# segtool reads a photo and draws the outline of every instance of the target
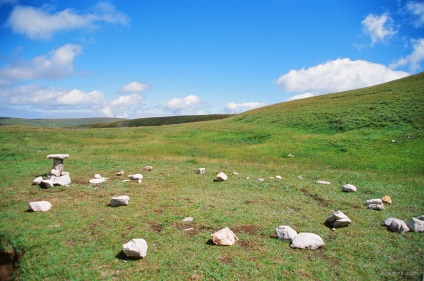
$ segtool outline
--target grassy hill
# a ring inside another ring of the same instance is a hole
[[[0,160],[3,165],[0,171],[2,200],[0,212],[0,238],[3,251],[23,253],[17,273],[24,280],[199,280],[417,280],[424,271],[422,232],[402,234],[387,231],[381,224],[392,216],[406,221],[424,214],[424,136],[423,131],[424,109],[424,73],[406,78],[372,87],[278,104],[250,111],[220,120],[151,127],[89,128],[45,128],[12,126],[1,126]],[[51,161],[44,158],[50,153],[67,153],[71,156],[65,160],[65,170],[71,173],[72,184],[68,187],[39,188],[30,184],[36,176],[44,176],[51,169]],[[288,225],[299,232],[313,232],[322,237],[326,244],[322,249],[312,251],[291,249],[288,242],[277,240],[274,229],[280,225]],[[133,238],[144,238],[149,246],[147,257],[141,260],[131,260],[122,255],[122,245]],[[233,230],[240,240],[232,247],[220,247],[210,244],[210,234],[226,226]],[[333,231],[323,224],[326,219],[334,210],[340,210],[352,220],[352,225]],[[373,211],[364,206],[365,200],[389,195],[394,202],[382,211]],[[48,200],[54,207],[47,213],[25,213],[29,201]],[[128,207],[113,208],[106,206],[114,195],[128,195],[131,199]],[[88,181],[96,172],[109,179],[100,186],[89,185]],[[143,173],[143,184],[121,182],[133,173]],[[354,184],[359,190],[355,193],[342,193],[341,188],[344,183]],[[225,172],[230,178],[225,182],[214,182],[217,172]],[[201,167],[206,167],[206,174],[200,176],[194,172]],[[316,185],[317,180],[331,181],[329,186]],[[142,170],[147,164],[155,168],[150,173]],[[195,219],[190,223],[181,222],[188,215]],[[120,170],[125,170],[125,176],[115,175]]]
[[[173,116],[159,117],[141,118],[129,120],[93,124],[78,126],[80,128],[108,128],[131,127],[157,126],[177,124],[208,121],[214,120],[218,120],[226,118],[234,115],[232,114],[210,114],[208,115],[191,115]]]
[[[87,124],[99,123],[106,122],[110,122],[117,121],[115,122],[126,120],[121,118],[109,118],[105,117],[91,118],[85,118],[63,119],[28,119],[20,118],[0,117],[0,125],[20,125],[40,127],[46,127],[57,128],[64,127],[77,126]]]

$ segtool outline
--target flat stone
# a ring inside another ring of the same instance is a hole
[[[52,208],[52,204],[50,202],[46,201],[38,201],[34,202],[30,202],[29,204],[29,208],[31,211],[38,212],[45,212],[51,209]]]
[[[35,185],[39,185],[43,179],[41,176],[39,177],[38,177],[34,179],[32,184]]]
[[[187,217],[182,220],[184,222],[192,222],[193,221],[193,217]]]
[[[133,180],[139,180],[143,179],[143,175],[139,173],[138,174],[130,175],[128,175],[129,178]]]
[[[137,239],[133,239],[128,242],[125,244],[123,244],[123,252],[127,257],[138,258],[143,258],[147,255],[147,251],[148,247],[147,243],[144,239],[138,238]]]
[[[102,178],[98,179],[95,178],[91,179],[89,181],[90,184],[100,184],[107,181],[107,180],[106,178]]]
[[[315,183],[317,184],[324,185],[329,185],[332,183],[328,181],[319,180]]]
[[[369,204],[367,205],[369,209],[380,211],[385,209],[383,204]]]
[[[61,160],[68,158],[69,156],[69,154],[50,154],[49,156],[48,154],[46,158],[49,159],[63,159]]]
[[[122,170],[118,172],[117,171],[116,175],[123,175],[124,174],[124,170]]]
[[[53,183],[54,185],[63,186],[69,186],[71,183],[71,179],[69,175],[65,175],[57,177],[52,177]]]
[[[124,195],[122,196],[116,196],[111,198],[110,202],[110,206],[113,207],[121,206],[125,206],[129,204],[130,198],[129,196]]]
[[[375,199],[371,199],[367,200],[365,204],[367,205],[374,204],[383,204],[382,200],[379,198]]]
[[[346,184],[342,186],[342,191],[345,192],[356,192],[357,190],[356,186],[355,186],[351,184]]]
[[[296,237],[298,233],[293,229],[290,226],[282,225],[275,229],[278,239],[291,241]]]
[[[295,236],[290,245],[291,248],[310,249],[310,250],[315,249],[317,249],[325,245],[325,243],[321,237],[316,234],[312,233],[299,233],[299,234]]]

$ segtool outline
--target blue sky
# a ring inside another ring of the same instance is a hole
[[[0,0],[0,116],[28,118],[76,118],[105,116],[110,117],[137,118],[157,116],[228,113],[238,113],[261,106],[324,94],[374,85],[422,72],[424,61],[424,3],[420,0],[265,0],[201,0],[77,1]]]

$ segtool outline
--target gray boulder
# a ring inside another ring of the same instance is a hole
[[[52,177],[53,183],[54,185],[63,186],[69,186],[71,183],[71,179],[69,175],[65,175],[57,177]]]
[[[367,205],[369,209],[375,210],[379,211],[384,210],[384,205],[382,204],[369,204]]]
[[[418,218],[414,217],[410,220],[408,221],[407,225],[410,230],[410,231],[419,232],[424,232],[424,215],[423,215],[419,217]]]
[[[137,239],[133,239],[128,242],[125,244],[123,244],[123,252],[126,256],[134,258],[143,258],[147,255],[147,251],[148,247],[147,243],[144,239],[138,238]]]
[[[397,232],[403,234],[409,231],[409,227],[407,225],[404,221],[396,218],[395,218],[392,217],[385,220],[384,223],[390,231]]]
[[[326,219],[325,224],[333,228],[345,227],[352,223],[352,222],[344,213],[340,211],[335,211],[337,212],[334,212]]]
[[[342,186],[342,191],[345,192],[356,192],[357,190],[356,186],[355,186],[351,184],[346,184]]]
[[[291,248],[310,249],[310,250],[315,249],[317,249],[325,245],[325,243],[321,237],[316,234],[312,233],[299,233],[299,234],[295,236],[290,245]]]
[[[38,201],[34,202],[30,202],[29,204],[29,208],[31,211],[38,212],[45,212],[51,209],[52,208],[52,204],[50,202],[46,201]]]
[[[289,226],[281,225],[275,229],[275,231],[278,237],[278,239],[291,241],[296,237],[298,233],[293,229]]]
[[[116,196],[111,198],[110,202],[110,206],[113,207],[121,206],[125,206],[129,204],[130,198],[130,197],[125,195],[123,196]]]

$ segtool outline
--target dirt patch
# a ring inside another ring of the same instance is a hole
[[[237,235],[237,233],[248,234],[254,234],[260,230],[260,227],[253,225],[241,225],[239,226],[238,226],[231,228],[233,232]]]
[[[318,203],[316,204],[327,207],[329,206],[329,202],[326,199],[322,198],[315,194],[311,194],[304,188],[301,189],[301,190],[304,195],[310,197]]]
[[[223,264],[226,265],[233,265],[233,263],[232,258],[231,258],[227,256],[222,256],[217,259]]]
[[[154,231],[158,233],[160,233],[163,229],[162,225],[159,224],[155,222],[150,222],[148,223],[150,227],[153,231]]]
[[[16,270],[18,269],[20,261],[25,252],[23,251],[17,251],[17,250],[13,248],[6,251],[0,251],[0,280],[5,281],[12,280],[12,278]]]

